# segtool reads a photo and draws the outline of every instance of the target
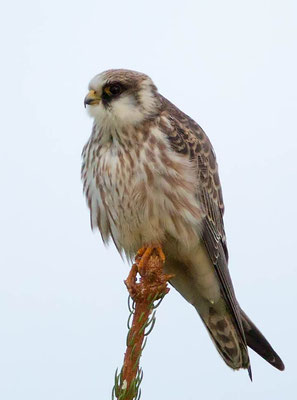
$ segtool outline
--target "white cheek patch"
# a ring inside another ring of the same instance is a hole
[[[142,110],[138,105],[135,100],[133,96],[124,96],[117,99],[112,100],[110,106],[105,107],[102,101],[97,105],[87,106],[87,112],[90,116],[96,120],[99,125],[110,125],[110,129],[114,125],[120,126],[127,125],[135,125],[139,123],[144,119],[145,115]]]
[[[118,120],[119,123],[124,124],[130,124],[134,125],[140,123],[144,119],[145,115],[140,106],[136,102],[134,96],[130,95],[122,96],[121,95],[118,99],[114,99],[111,103],[111,112],[114,118]]]

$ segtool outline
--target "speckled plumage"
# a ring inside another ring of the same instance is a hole
[[[92,135],[83,150],[82,178],[84,183],[84,190],[90,210],[92,228],[98,228],[105,243],[111,236],[119,252],[123,251],[131,258],[143,245],[160,244],[163,248],[166,258],[166,272],[175,274],[171,283],[198,311],[219,352],[227,364],[233,369],[250,368],[247,344],[254,349],[276,368],[283,369],[283,363],[266,340],[238,306],[228,269],[228,256],[223,221],[224,206],[215,155],[209,139],[199,125],[159,94],[151,79],[143,74],[126,70],[109,70],[93,78],[89,86],[90,92],[85,101],[94,120]]]

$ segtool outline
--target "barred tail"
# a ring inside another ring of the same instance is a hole
[[[210,308],[208,317],[202,318],[214,343],[219,353],[227,365],[233,369],[237,369],[244,368],[248,370],[250,365],[247,347],[240,336],[231,316],[227,311],[224,314],[217,312],[214,308]],[[250,376],[251,376],[250,370],[249,370]]]

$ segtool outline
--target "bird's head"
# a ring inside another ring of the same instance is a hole
[[[95,118],[96,122],[102,125],[108,124],[125,125],[131,124],[136,125],[153,116],[158,112],[160,105],[160,101],[156,87],[150,78],[146,75],[135,71],[120,69],[116,69],[103,72],[95,76],[89,83],[89,92],[84,100],[85,107],[87,107],[90,115]]]

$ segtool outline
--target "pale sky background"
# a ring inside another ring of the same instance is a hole
[[[105,249],[98,233],[92,234],[89,224],[89,213],[83,196],[80,178],[81,150],[90,135],[92,122],[82,106],[89,79],[105,69],[122,67],[142,71],[151,76],[162,94],[195,119],[205,130],[213,143],[218,159],[226,209],[225,223],[230,254],[230,268],[238,298],[242,306],[266,336],[283,359],[287,369],[282,374],[250,351],[254,380],[251,384],[245,371],[233,372],[221,360],[194,309],[173,289],[158,310],[156,326],[149,338],[141,363],[144,370],[141,400],[256,399],[296,399],[296,310],[297,298],[296,245],[297,56],[297,1],[255,1],[36,1],[7,1],[1,9],[1,183],[0,370],[0,398],[4,400],[90,400],[110,398],[116,368],[121,367],[127,331],[127,293],[123,282],[129,270],[113,247]]]

